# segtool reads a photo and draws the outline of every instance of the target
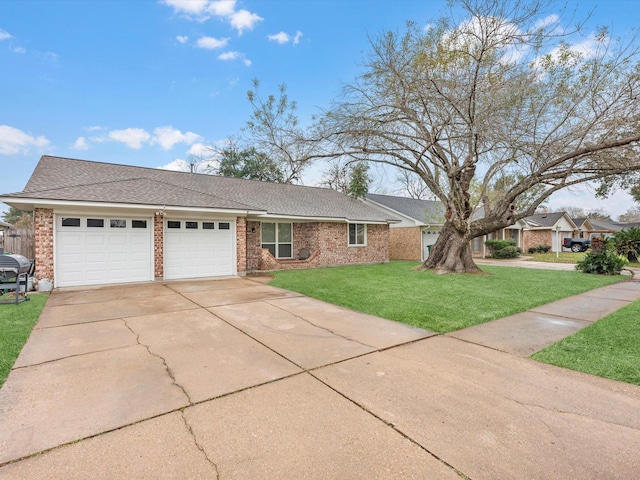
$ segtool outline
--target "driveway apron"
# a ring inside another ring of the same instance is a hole
[[[517,320],[501,319],[509,334],[468,329],[445,336],[337,307],[247,278],[223,279],[55,291],[0,393],[0,477],[9,479],[126,478],[312,479],[391,478],[633,478],[640,469],[640,388],[534,362],[521,356],[594,320],[561,316],[573,308],[561,301],[551,311],[542,307]],[[603,314],[617,302],[627,303],[640,296],[640,284],[590,292],[588,298]],[[526,341],[514,342],[517,324],[531,332]]]

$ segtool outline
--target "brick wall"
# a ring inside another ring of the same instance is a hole
[[[48,279],[54,282],[54,254],[53,249],[54,227],[53,209],[46,209],[36,208],[34,214],[35,257],[36,263],[36,277],[38,280],[43,279]]]
[[[523,230],[523,246],[522,248],[524,253],[527,253],[530,247],[541,245],[547,245],[552,246],[552,230]]]
[[[390,259],[397,260],[410,260],[421,261],[422,257],[421,246],[421,234],[420,227],[402,227],[398,228],[390,228]]]
[[[238,274],[244,274],[247,269],[247,238],[248,234],[247,227],[247,222],[245,217],[236,217],[236,249],[237,271]]]
[[[260,222],[247,222],[247,269],[252,270],[268,270],[310,268],[314,267],[353,264],[380,263],[389,261],[389,225],[367,225],[367,245],[362,247],[348,246],[347,229],[347,224],[326,222],[294,223],[293,230],[294,257],[302,247],[309,249],[311,255],[307,260],[287,259],[275,259],[267,249],[262,249],[260,243]],[[256,232],[250,233],[254,227]]]
[[[164,253],[164,215],[154,215],[154,233],[153,237],[154,249],[154,278],[162,279],[164,275],[163,271]]]

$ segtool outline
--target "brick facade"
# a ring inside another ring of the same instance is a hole
[[[309,258],[304,260],[290,259],[277,259],[272,256],[267,249],[261,248],[260,222],[247,222],[247,267],[248,271],[265,270],[294,269],[353,264],[381,263],[389,261],[389,225],[367,225],[367,246],[348,246],[347,224],[343,223],[317,222],[293,223],[293,252],[295,257],[302,248],[308,249],[311,254]]]
[[[161,280],[164,276],[163,268],[164,262],[164,215],[154,215],[153,241],[154,249],[154,277]]]
[[[553,241],[552,236],[553,232],[550,230],[523,230],[523,245],[522,249],[524,253],[528,252],[529,248],[540,245],[544,245],[553,246]]]
[[[46,279],[54,281],[54,253],[53,249],[54,231],[54,218],[52,209],[48,209],[36,208],[34,212],[34,226],[35,248],[36,274],[37,280]]]
[[[422,260],[421,243],[421,231],[420,227],[401,227],[397,228],[390,228],[390,259],[397,260],[409,260],[420,261]]]
[[[247,268],[247,222],[245,217],[236,217],[236,248],[237,274],[241,275],[245,273]]]

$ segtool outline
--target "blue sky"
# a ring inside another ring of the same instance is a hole
[[[303,122],[338,95],[342,83],[351,82],[359,71],[359,64],[369,48],[369,38],[391,29],[401,29],[408,19],[424,25],[438,18],[447,2],[440,0],[196,0],[76,1],[1,0],[0,5],[0,193],[22,191],[41,154],[152,167],[166,166],[201,148],[238,134],[251,113],[246,94],[254,78],[260,79],[262,94],[276,93],[278,84],[287,83],[289,97],[299,103],[298,115]],[[635,0],[579,1],[578,18],[595,9],[590,26],[607,25],[615,36],[628,36],[632,28],[640,24],[640,8]],[[634,205],[622,191],[606,201],[595,200],[589,192],[579,188],[577,192],[556,194],[549,206],[554,207],[569,205],[605,209],[615,217]],[[322,167],[317,165],[304,180],[308,185],[318,181]],[[383,194],[390,183],[384,178],[376,184]],[[565,2],[559,1],[558,13]]]

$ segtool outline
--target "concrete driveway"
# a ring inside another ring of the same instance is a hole
[[[250,279],[229,279],[55,291],[0,394],[0,478],[215,478],[226,479],[271,478],[421,478],[633,478],[640,469],[640,388],[544,365],[516,355],[336,307]]]

